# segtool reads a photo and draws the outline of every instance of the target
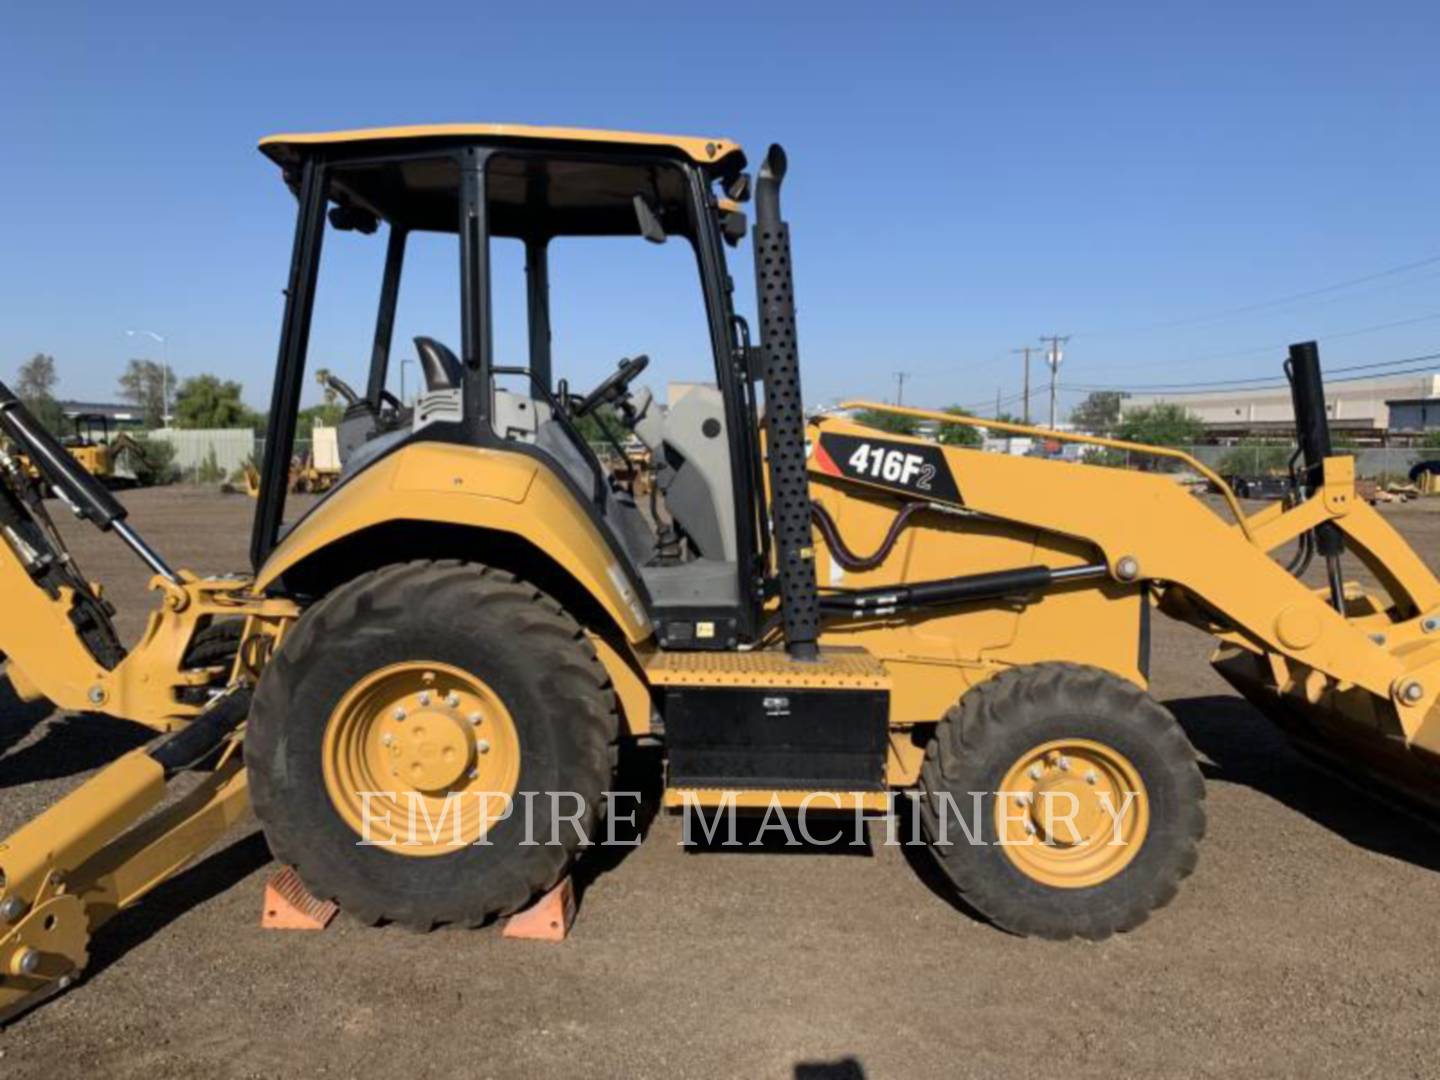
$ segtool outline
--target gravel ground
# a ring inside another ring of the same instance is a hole
[[[0,1034],[0,1077],[89,1074],[119,1077],[326,1075],[887,1077],[898,1076],[1234,1076],[1438,1076],[1431,1011],[1440,1005],[1440,884],[1435,833],[1355,794],[1305,763],[1208,668],[1205,636],[1158,619],[1154,655],[1155,693],[1177,713],[1203,757],[1209,788],[1209,833],[1198,869],[1175,902],[1139,931],[1098,945],[1013,939],[957,911],[905,849],[685,853],[674,819],[657,819],[643,846],[590,871],[573,937],[561,946],[505,941],[495,929],[429,933],[364,928],[341,918],[323,935],[259,930],[260,891],[274,864],[253,825],[104,930],[88,980]],[[0,688],[0,833],[12,830],[117,752],[143,742],[145,730],[109,719],[52,717],[21,704]],[[132,522],[177,564],[212,570],[244,566],[251,501],[187,488],[131,493]],[[133,640],[149,607],[142,566],[114,540],[67,523],[79,558],[121,609],[121,630]],[[1440,563],[1440,513],[1416,505],[1386,512],[1433,565]]]

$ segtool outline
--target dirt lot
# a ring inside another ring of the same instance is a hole
[[[1017,940],[965,916],[928,885],[904,850],[692,853],[680,849],[678,822],[659,818],[642,847],[592,873],[572,939],[560,946],[504,941],[495,929],[429,933],[363,928],[342,918],[325,934],[266,933],[257,926],[261,890],[273,864],[252,826],[104,931],[88,980],[0,1035],[0,1076],[12,1078],[81,1074],[124,1077],[326,1075],[887,1077],[900,1076],[1005,1076],[1440,1075],[1432,1042],[1440,988],[1440,857],[1434,832],[1354,794],[1304,763],[1206,667],[1207,639],[1162,620],[1155,635],[1155,692],[1176,711],[1204,759],[1211,822],[1199,869],[1174,904],[1139,931],[1098,945]],[[144,741],[144,730],[103,719],[52,717],[17,703],[6,687],[0,695],[0,832],[17,826],[115,753]],[[129,495],[133,523],[176,563],[211,570],[244,566],[251,501],[172,488]],[[106,581],[132,638],[149,606],[141,565],[114,540],[67,526],[87,573]],[[1387,512],[1432,564],[1440,563],[1440,513],[1410,506]]]

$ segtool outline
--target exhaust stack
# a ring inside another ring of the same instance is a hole
[[[806,472],[804,416],[801,395],[790,243],[787,224],[780,217],[779,195],[788,164],[782,147],[772,144],[760,168],[755,192],[756,222],[754,237],[767,435],[767,461],[780,588],[782,621],[787,651],[794,660],[817,660],[820,617],[811,528],[811,509]]]

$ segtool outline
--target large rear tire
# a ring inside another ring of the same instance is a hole
[[[334,591],[302,617],[262,674],[247,727],[246,757],[254,806],[276,858],[295,867],[308,888],[366,922],[395,921],[422,930],[444,922],[476,925],[517,910],[561,879],[583,839],[565,820],[578,807],[573,797],[552,801],[551,791],[578,795],[580,829],[592,839],[611,772],[611,747],[617,735],[616,703],[604,670],[582,629],[552,598],[506,573],[461,562],[417,562],[380,568]],[[512,801],[508,817],[499,794]]]
[[[1102,670],[1075,664],[1049,663],[1011,669],[968,691],[938,726],[922,768],[921,822],[935,858],[966,903],[997,925],[1016,934],[1056,939],[1101,939],[1136,927],[1176,895],[1180,881],[1193,870],[1205,825],[1203,781],[1188,740],[1168,710],[1133,684]]]

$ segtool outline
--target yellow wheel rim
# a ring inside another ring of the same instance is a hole
[[[407,856],[437,856],[477,842],[506,814],[518,783],[521,759],[519,737],[508,709],[486,682],[452,665],[420,661],[399,663],[375,671],[354,685],[335,707],[327,723],[322,744],[322,765],[326,789],[338,814],[364,841]]]
[[[1005,774],[996,797],[996,834],[1006,855],[1027,877],[1054,888],[1082,888],[1097,885],[1117,876],[1139,853],[1149,829],[1150,803],[1137,769],[1123,754],[1097,741],[1067,738],[1044,743],[1023,754]]]

